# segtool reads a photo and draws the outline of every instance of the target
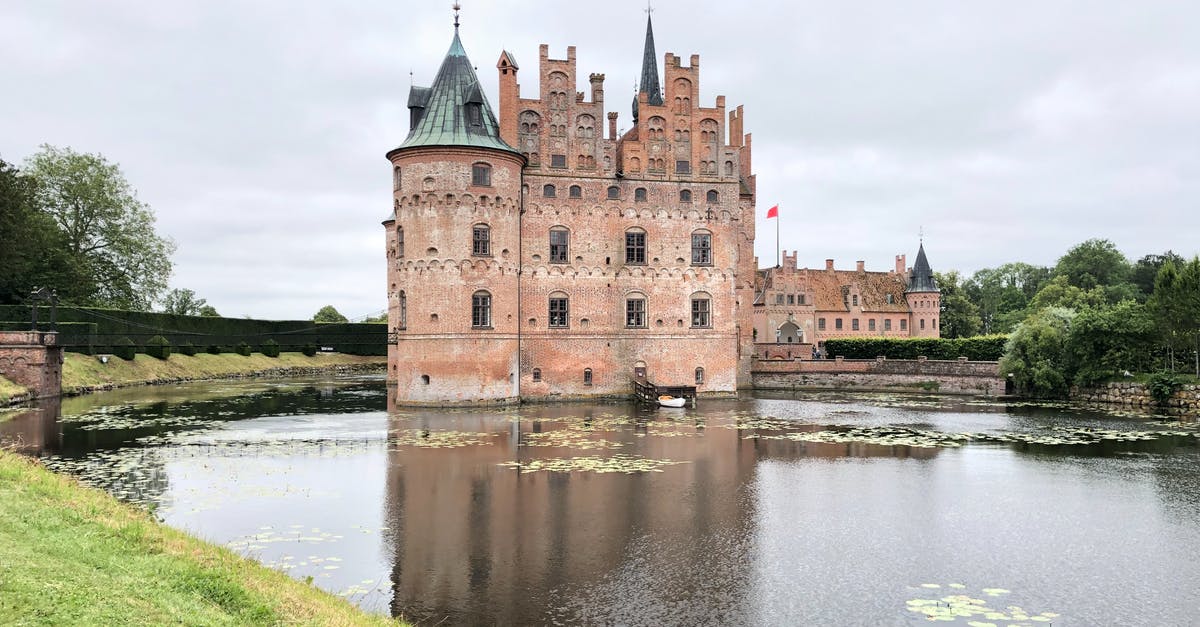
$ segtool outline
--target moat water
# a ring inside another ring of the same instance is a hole
[[[390,409],[382,379],[361,377],[208,383],[130,389],[91,395],[20,413],[0,426],[0,438],[63,472],[152,510],[161,520],[340,594],[370,611],[402,616],[419,624],[785,625],[916,625],[938,616],[950,624],[1047,625],[1194,625],[1200,619],[1200,439],[1196,425],[1071,407],[992,403],[934,396],[760,393],[735,400],[701,400],[697,408],[651,409],[625,404],[540,405],[482,410]]]

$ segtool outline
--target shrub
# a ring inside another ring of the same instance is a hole
[[[302,353],[306,356],[310,357],[314,356],[317,352],[317,348],[315,344],[310,343],[306,343],[302,348]]]
[[[136,347],[133,341],[127,337],[123,337],[115,341],[112,350],[113,354],[125,360],[133,360],[136,352]]]
[[[825,341],[825,352],[830,356],[842,356],[848,359],[873,359],[879,356],[884,356],[890,359],[914,359],[921,356],[937,360],[954,360],[963,355],[973,361],[997,361],[1003,356],[1007,335],[989,335],[965,338],[853,338],[831,339]]]
[[[1165,406],[1170,399],[1185,383],[1185,378],[1180,375],[1169,372],[1158,372],[1151,376],[1148,383],[1148,388],[1151,395],[1160,406]]]
[[[193,356],[197,353],[197,349],[195,345],[190,342],[185,342],[179,346],[179,352],[184,355],[189,356]]]
[[[215,344],[211,344],[206,347],[206,351],[207,353],[216,355],[222,353],[223,351],[222,347]]]
[[[243,356],[249,356],[251,353],[251,347],[247,342],[243,341],[237,345],[235,349],[237,353]]]
[[[170,343],[167,339],[160,335],[156,335],[149,339],[146,344],[145,349],[146,354],[159,359],[164,360],[168,359],[172,351]]]
[[[280,345],[273,339],[268,339],[263,344],[260,349],[262,353],[268,357],[274,358],[279,356],[280,352]]]

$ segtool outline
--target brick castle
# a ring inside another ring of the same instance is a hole
[[[730,394],[747,385],[761,319],[754,305],[765,284],[753,253],[755,233],[755,177],[752,172],[750,134],[744,134],[742,107],[727,111],[723,95],[707,108],[700,103],[700,56],[692,55],[686,64],[668,52],[660,82],[651,23],[648,17],[639,91],[633,102],[631,129],[618,136],[618,112],[605,110],[604,74],[588,74],[589,91],[579,93],[575,48],[568,46],[566,59],[551,59],[547,45],[540,46],[535,93],[521,93],[516,58],[505,50],[498,59],[499,115],[493,111],[460,41],[457,16],[453,40],[431,87],[412,87],[408,100],[411,129],[405,141],[386,154],[393,167],[394,213],[386,221],[390,339],[387,374],[398,402],[410,404],[500,403],[534,399],[625,397],[636,375],[662,385],[695,385],[701,395]]]

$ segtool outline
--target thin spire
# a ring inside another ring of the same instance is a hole
[[[456,32],[459,27],[459,12],[461,8],[461,4],[459,2],[455,2],[452,6],[454,13],[454,25]]]
[[[648,4],[647,11],[647,26],[639,93],[646,93],[648,104],[655,106],[661,106],[663,102],[660,85],[653,34],[651,17],[652,7]],[[637,104],[637,97],[634,98],[633,115],[635,121],[638,117]]]

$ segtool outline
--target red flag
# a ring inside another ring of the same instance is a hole
[[[778,204],[769,209],[766,215],[766,218],[778,218]]]

